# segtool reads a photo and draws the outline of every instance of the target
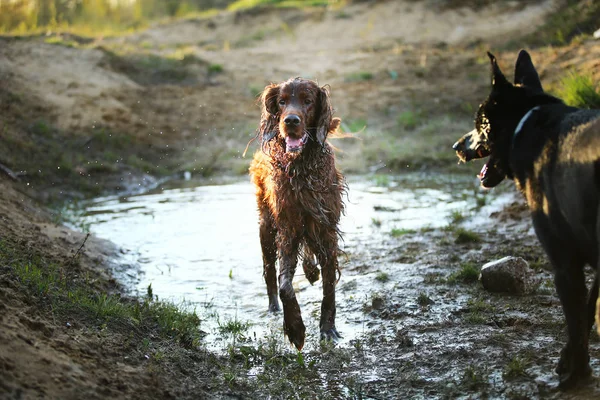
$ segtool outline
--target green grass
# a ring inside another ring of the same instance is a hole
[[[527,358],[519,356],[514,356],[505,367],[503,373],[503,377],[506,379],[513,379],[524,376],[528,375],[526,371],[530,363],[530,362]]]
[[[30,132],[35,135],[46,138],[51,138],[55,130],[52,125],[43,119],[39,119],[32,124],[30,128]]]
[[[476,311],[472,311],[472,312],[467,313],[464,318],[467,323],[471,325],[482,325],[486,323],[487,321],[486,317],[480,312]]]
[[[469,311],[480,312],[490,312],[494,310],[493,306],[484,300],[482,299],[470,299],[467,303],[467,307]],[[478,271],[477,274],[479,273]]]
[[[562,79],[557,94],[568,105],[581,108],[600,108],[600,86],[596,83],[594,83],[591,75],[587,75],[571,72]]]
[[[221,324],[219,321],[219,332],[222,334],[228,334],[233,336],[238,337],[244,334],[252,324],[249,322],[243,322],[235,318],[234,319],[230,319]]]
[[[480,269],[471,263],[465,263],[461,265],[459,270],[453,273],[447,278],[447,282],[451,284],[460,283],[473,283],[478,281],[480,272]]]
[[[320,6],[325,6],[329,5],[331,1],[327,0],[238,0],[228,6],[227,9],[231,11],[237,11],[262,6],[272,6],[290,8],[300,8]]]
[[[412,234],[416,233],[416,231],[411,229],[406,229],[394,228],[390,233],[392,237],[398,237],[410,234]]]
[[[71,48],[76,48],[80,47],[80,45],[77,41],[73,40],[65,39],[58,35],[56,36],[52,36],[44,40],[45,42],[49,44],[58,45]]]
[[[375,280],[382,283],[388,282],[390,280],[389,275],[389,274],[380,271],[380,272],[377,273],[375,277]]]
[[[365,130],[367,126],[367,120],[363,118],[357,118],[359,119],[342,120],[342,124],[341,125],[344,132],[356,133]]]
[[[465,321],[470,324],[475,325],[485,324],[488,320],[488,316],[487,318],[486,315],[493,311],[493,307],[488,303],[481,299],[470,299],[467,303],[467,312],[465,316]]]
[[[372,72],[364,71],[360,71],[353,73],[349,74],[345,77],[345,81],[348,82],[355,82],[368,81],[374,79],[374,75]]]
[[[420,292],[417,298],[417,302],[421,307],[425,307],[429,305],[433,302],[429,296],[424,292]]]
[[[437,284],[445,281],[445,280],[442,274],[437,272],[429,272],[424,275],[424,278],[423,283],[428,284]]]
[[[209,73],[211,73],[216,74],[221,73],[224,71],[224,67],[220,64],[210,64],[207,68]]]
[[[30,253],[5,240],[0,240],[0,266],[7,265],[23,289],[31,292],[32,296],[42,302],[40,307],[49,307],[57,316],[66,315],[78,315],[78,320],[86,320],[93,324],[120,327],[128,325],[150,333],[156,326],[160,335],[176,340],[186,347],[197,347],[201,341],[200,320],[194,311],[189,311],[184,304],[178,306],[172,303],[153,299],[149,296],[143,299],[124,298],[119,295],[111,294],[95,288],[90,284],[96,279],[87,276],[73,280],[70,275],[75,265],[79,262],[78,254],[60,264]]]
[[[455,232],[455,243],[459,244],[476,243],[480,243],[482,240],[480,235],[475,232],[462,228],[458,228]]]
[[[263,86],[253,85],[252,84],[248,86],[248,91],[252,97],[257,98],[262,92],[264,88]]]
[[[549,15],[546,19],[544,24],[535,32],[521,39],[517,42],[512,42],[513,47],[521,48],[531,46],[531,47],[555,45],[565,45],[569,43],[574,39],[583,35],[588,35],[594,32],[598,27],[598,20],[600,20],[600,2],[591,0],[568,0],[563,3],[562,7]]]
[[[411,110],[407,110],[399,114],[397,121],[400,127],[405,130],[412,130],[416,128],[419,122],[419,117],[417,113]]]
[[[380,187],[389,187],[390,185],[390,180],[389,175],[385,174],[377,174],[373,176],[373,182],[375,186]]]
[[[61,283],[58,272],[58,266],[55,264],[48,264],[44,270],[38,266],[41,261],[40,259],[36,259],[32,260],[16,262],[13,266],[13,270],[19,279],[21,283],[31,288],[34,292],[36,294],[44,296],[57,287]]]
[[[466,220],[466,216],[460,211],[458,210],[453,210],[450,215],[450,224],[452,225],[459,224]]]
[[[470,390],[480,390],[488,385],[488,373],[484,368],[471,364],[465,368],[462,376],[460,381],[463,386]]]

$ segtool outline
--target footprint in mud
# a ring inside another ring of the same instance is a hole
[[[32,320],[22,314],[19,318],[19,322],[28,327],[29,329],[42,332],[43,336],[50,337],[54,334],[54,328],[50,327],[43,322],[38,320]]]

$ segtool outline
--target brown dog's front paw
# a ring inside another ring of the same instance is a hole
[[[300,351],[303,347],[305,340],[305,327],[302,320],[300,319],[293,322],[287,322],[284,318],[284,332],[288,337],[291,343]]]

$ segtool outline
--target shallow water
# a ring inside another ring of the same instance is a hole
[[[118,262],[139,266],[140,273],[135,288],[143,295],[150,284],[155,295],[178,303],[184,300],[194,307],[203,320],[202,330],[208,333],[207,345],[218,347],[222,338],[218,333],[219,325],[232,320],[250,323],[249,335],[263,336],[270,331],[281,331],[282,315],[268,315],[266,289],[262,276],[262,260],[258,232],[258,220],[253,188],[248,179],[230,182],[210,182],[172,181],[146,193],[127,197],[102,197],[85,204],[84,221],[97,236],[111,240],[122,248],[123,258]],[[512,194],[490,196],[485,207],[477,207],[475,192],[482,196],[472,176],[411,174],[391,177],[350,177],[346,213],[341,222],[344,239],[340,246],[349,256],[365,252],[376,252],[385,247],[393,229],[399,234],[447,225],[453,212],[488,215],[491,210],[498,209],[513,199]],[[307,345],[317,341],[310,338],[318,337],[318,324],[321,289],[320,280],[312,287],[304,277],[299,265],[294,282],[307,330]],[[337,327],[347,342],[363,331],[369,323],[359,309],[349,307],[344,313],[338,313]],[[356,287],[349,293],[339,290],[338,305],[369,293]],[[393,281],[397,283],[409,278],[402,273],[411,265],[399,263],[393,270]],[[339,285],[347,284],[359,277],[359,272],[344,272]],[[340,263],[343,270],[345,261],[342,256]]]

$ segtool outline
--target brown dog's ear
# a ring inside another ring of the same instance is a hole
[[[331,123],[329,127],[329,133],[333,133],[333,132],[337,131],[337,130],[341,124],[341,119],[337,117],[333,118],[332,117]]]
[[[510,84],[507,80],[504,75],[501,71],[497,63],[497,61],[495,57],[492,53],[488,52],[487,53],[487,54],[490,59],[492,70],[492,86],[494,87],[498,87],[502,85],[509,84],[510,86]]]
[[[334,120],[332,117],[333,111],[329,98],[329,89],[327,85],[320,88],[319,95],[319,106],[317,120],[316,136],[318,143],[324,146],[328,133],[337,129],[341,121],[338,117]]]
[[[272,139],[277,135],[278,129],[279,108],[277,103],[280,87],[276,84],[271,84],[266,86],[260,97],[261,109],[261,118],[259,132],[262,142],[265,143]]]

